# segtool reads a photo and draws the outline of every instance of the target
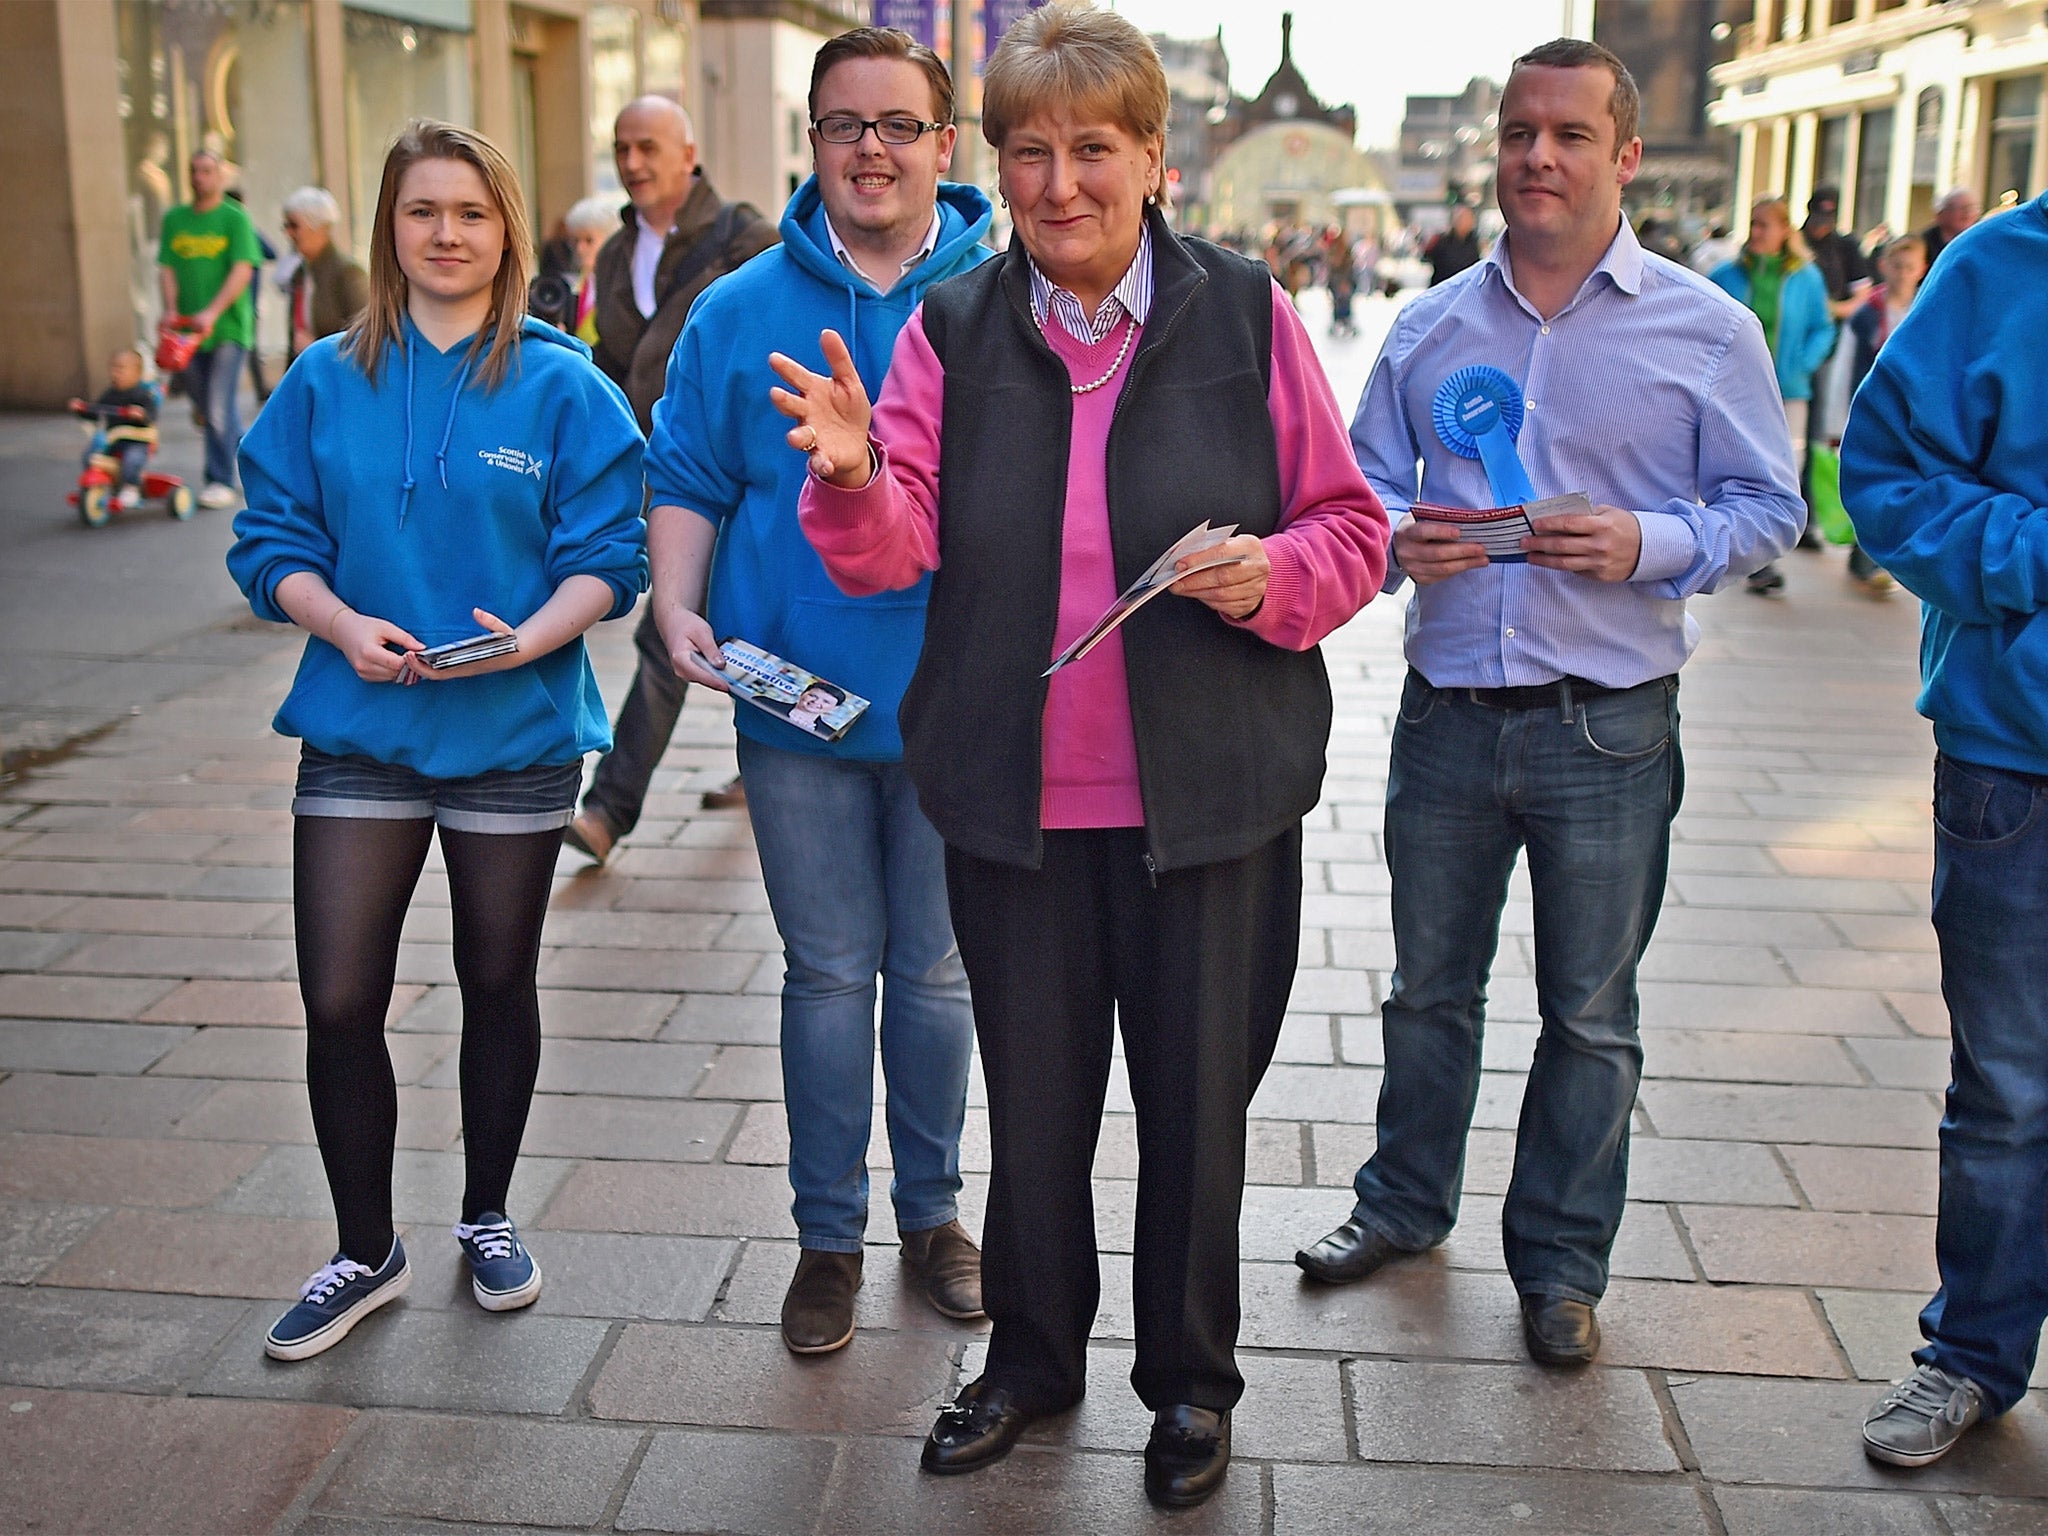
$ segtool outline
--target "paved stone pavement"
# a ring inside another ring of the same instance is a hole
[[[743,814],[701,812],[696,796],[733,769],[725,710],[694,692],[642,826],[603,873],[565,855],[541,969],[548,1047],[513,1206],[549,1276],[534,1310],[493,1318],[468,1302],[447,1228],[461,1182],[446,884],[430,871],[408,929],[390,1039],[403,1099],[396,1207],[420,1272],[410,1295],[321,1359],[285,1367],[261,1357],[259,1334],[333,1241],[304,1099],[289,897],[287,801],[295,749],[266,728],[298,648],[283,631],[258,632],[258,653],[0,792],[0,1530],[388,1532],[607,1529],[762,1533],[1196,1531],[1243,1533],[1898,1533],[2003,1536],[2048,1531],[2048,1425],[2034,1399],[1919,1476],[1876,1470],[1857,1449],[1859,1415],[1905,1358],[1931,1274],[1935,1134],[1947,1049],[1927,912],[1929,735],[1913,714],[1913,609],[1850,594],[1836,553],[1792,557],[1783,601],[1729,594],[1697,605],[1707,636],[1682,690],[1689,777],[1664,918],[1644,971],[1646,1074],[1600,1364],[1570,1375],[1524,1361],[1497,1232],[1518,1099],[1535,1032],[1526,886],[1508,907],[1461,1228],[1443,1248],[1344,1291],[1306,1287],[1288,1258],[1349,1212],[1348,1179],[1372,1144],[1380,1000],[1392,960],[1379,832],[1389,717],[1399,692],[1399,602],[1375,605],[1328,647],[1339,707],[1326,800],[1310,821],[1302,964],[1280,1056],[1253,1106],[1237,1466],[1211,1507],[1169,1518],[1146,1508],[1138,1484],[1145,1417],[1127,1388],[1134,1145],[1127,1093],[1116,1083],[1097,1164],[1105,1291],[1090,1402],[985,1474],[938,1482],[916,1473],[917,1436],[979,1358],[981,1330],[944,1321],[901,1292],[881,1144],[860,1334],[841,1355],[797,1362],[776,1339],[778,1297],[794,1263],[774,1026],[780,965]],[[970,1224],[985,1198],[988,1127],[977,1088],[964,1150]],[[607,625],[595,644],[610,697],[631,663],[627,628]],[[1333,350],[1341,391],[1354,392],[1363,348]]]

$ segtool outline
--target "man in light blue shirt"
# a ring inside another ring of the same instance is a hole
[[[1512,868],[1526,846],[1533,893],[1541,1036],[1527,1084],[1502,1228],[1530,1355],[1546,1364],[1584,1364],[1598,1351],[1597,1306],[1625,1199],[1628,1125],[1641,1069],[1635,970],[1657,918],[1681,784],[1675,676],[1699,639],[1684,599],[1745,575],[1793,545],[1805,515],[1770,357],[1756,318],[1691,271],[1642,250],[1621,214],[1621,191],[1640,165],[1637,88],[1619,59],[1593,43],[1559,39],[1517,60],[1500,107],[1498,189],[1507,231],[1483,263],[1410,303],[1395,324],[1359,406],[1352,441],[1366,475],[1396,521],[1394,577],[1417,584],[1407,619],[1408,678],[1394,734],[1385,831],[1397,956],[1395,986],[1383,1009],[1385,1064],[1375,1156],[1359,1171],[1352,1219],[1296,1257],[1310,1276],[1332,1283],[1361,1279],[1395,1256],[1441,1243],[1456,1220],[1466,1138],[1479,1082],[1485,991]],[[1585,491],[1592,510],[1537,519],[1524,563],[1494,563],[1447,525],[1406,515],[1417,500],[1468,508],[1494,504],[1483,463],[1451,453],[1432,426],[1432,401],[1449,375],[1473,365],[1504,370],[1525,397],[1518,452],[1538,497]]]

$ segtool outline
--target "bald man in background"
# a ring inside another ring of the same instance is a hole
[[[663,392],[667,361],[694,301],[711,282],[779,242],[778,229],[749,204],[723,202],[699,168],[693,124],[685,109],[667,97],[645,95],[628,104],[615,119],[614,154],[621,184],[631,201],[622,212],[623,227],[609,238],[596,256],[595,362],[625,390],[644,435],[651,427],[651,411]],[[602,864],[614,844],[637,824],[651,777],[672,734],[685,694],[648,607],[635,634],[641,664],[616,724],[614,750],[602,759],[582,808],[565,836],[569,844]],[[738,802],[733,786],[707,797],[707,804]]]

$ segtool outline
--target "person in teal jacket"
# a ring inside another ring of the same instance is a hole
[[[1842,493],[1862,548],[1923,602],[1919,711],[1932,721],[1935,735],[1933,921],[1952,1036],[1951,1078],[1940,1128],[1940,1176],[1935,1251],[1941,1286],[1922,1312],[1914,1369],[1872,1408],[1863,1431],[1867,1453],[1890,1464],[1919,1467],[1940,1458],[1981,1416],[2003,1413],[2025,1397],[2048,1310],[2048,878],[2048,354],[2048,194],[1970,228],[1951,243],[1879,353],[1854,399],[1842,445]]]
[[[259,617],[298,624],[310,637],[275,728],[303,740],[294,809],[294,934],[307,1023],[307,1093],[339,1225],[339,1250],[266,1336],[266,1352],[290,1361],[321,1353],[408,1286],[411,1270],[391,1221],[397,1090],[383,1037],[404,917],[438,823],[451,897],[454,967],[464,1001],[459,1073],[467,1182],[456,1228],[478,1303],[492,1312],[527,1306],[540,1292],[540,1271],[505,1210],[541,1052],[535,964],[554,867],[587,752],[610,744],[605,715],[580,635],[596,621],[628,612],[646,582],[639,432],[624,395],[594,367],[585,345],[524,316],[530,239],[515,172],[488,140],[449,125],[416,120],[387,156],[375,218],[367,311],[345,335],[317,341],[296,359],[240,448],[246,502],[227,563]],[[431,648],[490,633],[503,654],[437,668]]]
[[[1824,277],[1812,261],[1781,197],[1767,197],[1752,205],[1749,238],[1741,254],[1710,272],[1710,279],[1757,314],[1770,349],[1795,451],[1805,456],[1809,414],[1816,374],[1833,350],[1837,334]],[[1750,575],[1747,589],[1761,593],[1776,592],[1784,587],[1784,578],[1773,561]]]
[[[739,761],[767,892],[784,948],[781,1043],[795,1217],[802,1251],[781,1315],[785,1344],[801,1354],[835,1350],[850,1341],[863,1252],[878,976],[882,979],[881,1041],[896,1225],[920,1289],[942,1313],[980,1316],[980,1251],[958,1222],[959,1150],[974,1029],[967,985],[949,917],[942,841],[920,808],[903,765],[897,708],[920,655],[930,577],[906,591],[856,599],[841,594],[799,527],[796,507],[807,469],[770,397],[774,351],[822,366],[821,332],[841,331],[869,390],[880,389],[898,333],[930,286],[983,261],[992,208],[977,188],[941,183],[955,140],[952,85],[941,60],[901,31],[862,27],[827,42],[815,57],[810,94],[815,173],[789,201],[780,243],[713,285],[697,303],[672,354],[647,453],[654,615],[682,678],[723,690],[720,641],[747,641],[872,702],[842,738],[829,742],[766,710],[738,706]]]

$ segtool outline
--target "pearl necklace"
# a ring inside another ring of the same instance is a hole
[[[1078,385],[1070,384],[1070,392],[1078,397],[1098,390],[1105,386],[1114,378],[1121,368],[1129,351],[1137,326],[1136,318],[1127,314],[1125,335],[1114,360],[1107,371],[1090,383]],[[1038,318],[1034,309],[1033,317],[1043,338],[1046,334],[1044,321]]]

